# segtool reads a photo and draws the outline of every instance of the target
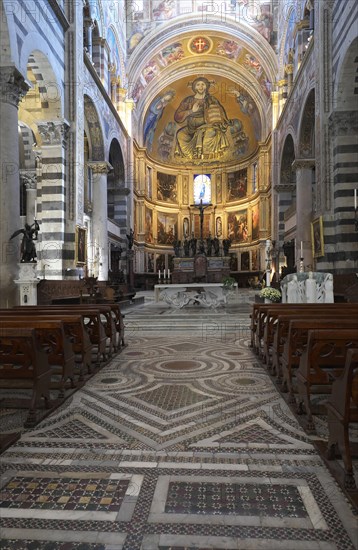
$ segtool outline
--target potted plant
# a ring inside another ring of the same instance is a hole
[[[277,289],[270,287],[266,287],[261,290],[259,294],[260,297],[271,302],[275,302],[276,303],[281,302],[281,292]]]

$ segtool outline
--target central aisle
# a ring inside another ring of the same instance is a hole
[[[356,520],[343,496],[300,427],[248,346],[250,299],[242,295],[240,301],[216,312],[194,307],[178,311],[150,302],[126,312],[126,348],[49,418],[30,431],[1,456],[2,470],[2,549],[151,550],[218,549],[316,550],[353,549],[357,540]]]

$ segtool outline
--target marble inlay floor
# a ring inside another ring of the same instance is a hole
[[[312,445],[312,436],[306,434],[249,348],[249,301],[241,296],[241,300],[215,312],[193,307],[180,312],[152,302],[126,312],[126,338],[128,346],[57,410],[34,428],[23,432],[21,438],[1,455],[1,493],[0,497],[1,549],[62,550],[238,550],[347,550],[358,548],[357,516]],[[318,433],[324,439],[324,421]]]

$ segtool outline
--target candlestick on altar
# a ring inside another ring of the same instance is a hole
[[[158,270],[158,278],[160,281],[161,277],[161,272],[162,271]]]
[[[301,256],[300,260],[299,271],[300,272],[304,272],[304,258]]]

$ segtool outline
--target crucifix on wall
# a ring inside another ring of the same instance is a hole
[[[200,240],[203,240],[203,228],[204,214],[204,210],[212,205],[211,203],[207,204],[203,204],[202,199],[201,199],[199,204],[192,204],[191,207],[197,208],[199,209],[200,225]]]

